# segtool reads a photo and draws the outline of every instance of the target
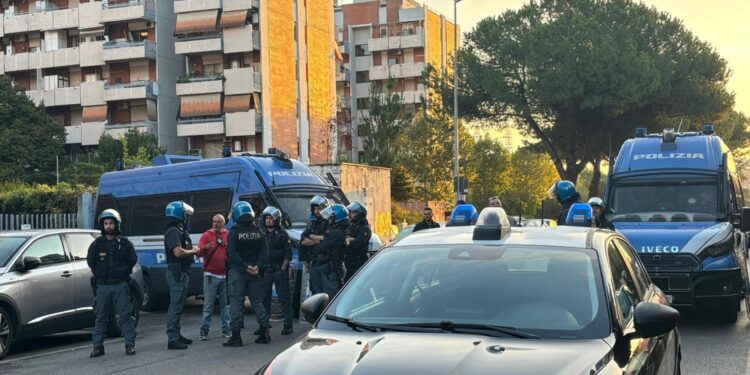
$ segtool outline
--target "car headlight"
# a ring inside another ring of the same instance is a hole
[[[734,249],[735,240],[734,242],[734,235],[730,235],[724,239],[705,248],[698,254],[699,258],[704,259],[710,257],[717,257],[725,255],[732,252]]]

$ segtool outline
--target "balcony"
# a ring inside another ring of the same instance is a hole
[[[35,90],[27,91],[26,93],[33,102],[37,105],[43,104],[47,107],[77,105],[81,103],[80,87],[67,87],[65,88],[57,88],[45,90]]]
[[[402,94],[404,102],[404,103],[408,104],[417,103],[421,103],[421,98],[426,95],[423,87],[421,87],[416,90],[412,91],[403,91]]]
[[[368,47],[370,51],[381,51],[397,49],[424,47],[424,34],[421,32],[411,35],[392,36],[388,37],[372,38],[368,40]]]
[[[223,74],[226,78],[225,87],[225,94],[227,95],[250,94],[254,92],[261,92],[261,76],[259,72],[254,72],[253,68],[249,67],[244,68],[225,69]]]
[[[176,92],[177,96],[216,93],[221,93],[224,89],[224,82],[220,76],[204,76],[200,77],[190,77],[188,82],[178,82],[176,86]]]
[[[370,96],[371,83],[367,82],[368,83],[357,83],[355,89],[356,97],[359,98],[366,98]]]
[[[155,134],[157,126],[156,122],[146,120],[142,121],[136,121],[128,123],[122,124],[106,124],[104,130],[105,133],[117,139],[122,138],[130,129],[134,129],[142,133],[148,133]]]
[[[390,77],[395,78],[420,77],[424,69],[424,62],[411,62],[413,63],[395,64],[390,66],[386,65],[375,66],[370,68],[369,75],[370,80],[384,80]]]
[[[40,68],[47,68],[73,66],[79,65],[79,59],[80,55],[79,48],[75,47],[71,48],[65,48],[51,51],[22,53],[4,56],[3,68],[6,72],[10,72],[39,69]]]
[[[36,11],[32,13],[16,13],[12,15],[5,14],[4,25],[0,24],[3,28],[5,34],[22,33],[38,31],[59,30],[65,29],[78,28],[79,24],[79,9],[73,8],[71,9],[63,9],[43,11]]]
[[[18,54],[10,55],[6,55],[4,59],[4,69],[6,73],[18,71],[29,70],[29,53],[20,53]]]
[[[156,58],[156,43],[151,41],[146,40],[138,42],[114,41],[106,42],[103,45],[102,57],[104,61],[124,61],[131,60],[154,59]]]
[[[5,33],[4,30],[4,19],[5,17],[0,16],[0,37],[3,37]]]
[[[259,49],[259,42],[255,43],[255,36],[260,34],[254,31],[251,25],[248,25],[243,27],[232,27],[224,28],[223,32],[224,36],[224,45],[223,47],[224,53],[234,53],[251,52],[255,49]]]
[[[114,101],[154,98],[154,81],[134,81],[136,82],[113,84],[104,84],[104,101]]]
[[[66,144],[82,144],[82,125],[74,125],[72,126],[65,126],[66,138]]]
[[[79,29],[83,30],[90,29],[97,29],[102,27],[102,7],[101,2],[97,1],[92,1],[85,3],[79,3],[78,7],[79,11]]]
[[[101,14],[102,22],[105,23],[142,20],[155,21],[155,2],[151,0],[131,0],[121,3],[106,3],[102,2],[102,10]]]
[[[350,80],[350,74],[348,69],[347,68],[344,72],[338,71],[336,74],[336,80],[337,82],[348,81]]]
[[[174,13],[181,13],[201,11],[208,10],[221,9],[221,0],[181,0],[174,2]]]
[[[259,132],[262,132],[262,117],[253,109],[246,112],[225,113],[226,122],[226,136],[230,137],[233,136],[252,136]]]
[[[177,135],[181,137],[188,136],[213,135],[221,135],[225,134],[225,121],[224,116],[219,116],[215,117],[194,119],[179,119],[177,127]]]
[[[259,7],[259,0],[223,0],[223,10],[224,12],[240,10],[251,9],[253,8],[258,9]]]
[[[0,74],[5,74],[5,55],[0,54]],[[1,16],[0,18],[2,18]]]
[[[221,32],[212,32],[202,34],[204,35],[184,37],[175,37],[175,54],[197,54],[201,53],[222,51],[223,47]]]
[[[103,81],[95,81],[91,82],[81,82],[81,106],[100,106],[106,104],[104,97],[104,85],[105,85]]]
[[[80,66],[83,67],[100,66],[105,65],[103,54],[103,41],[92,41],[90,42],[86,42],[80,43]]]

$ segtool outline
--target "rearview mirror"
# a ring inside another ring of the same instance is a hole
[[[29,271],[38,268],[41,264],[41,262],[39,258],[30,256],[27,256],[23,258],[23,270],[25,271]]]
[[[750,207],[743,207],[741,211],[741,220],[740,225],[741,231],[746,232],[750,231]]]
[[[314,324],[321,315],[326,306],[328,305],[330,298],[327,293],[320,293],[312,296],[308,298],[301,304],[301,308],[304,320],[310,324]]]
[[[675,309],[665,305],[648,302],[641,302],[636,307],[634,312],[635,332],[629,335],[629,338],[639,337],[642,338],[648,338],[662,335],[674,329],[677,325],[680,319],[680,313]]]

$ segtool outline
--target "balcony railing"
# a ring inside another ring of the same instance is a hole
[[[206,123],[217,122],[223,122],[225,117],[222,114],[221,116],[205,117],[200,118],[196,118],[178,119],[178,124],[183,125]]]
[[[110,41],[103,43],[103,48],[105,49],[124,48],[145,46],[148,48],[156,49],[156,43],[148,40],[144,40],[142,41],[133,42],[125,41]]]
[[[222,37],[222,33],[218,31],[214,31],[210,32],[199,33],[197,36],[195,33],[187,34],[179,34],[174,36],[175,42],[185,42],[198,40],[211,39],[220,38]]]
[[[145,5],[148,7],[149,5],[153,6],[154,2],[147,0],[130,0],[126,2],[112,3],[105,0],[101,2],[102,9],[115,9],[136,6]]]

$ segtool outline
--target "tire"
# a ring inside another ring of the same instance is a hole
[[[152,287],[150,278],[146,277],[144,279],[144,286],[143,301],[140,307],[141,310],[148,312],[158,311],[158,310],[162,309],[165,304],[162,296],[154,291]]]
[[[4,358],[9,351],[13,342],[14,336],[15,322],[13,318],[8,311],[1,307],[0,308],[0,359]]]
[[[120,326],[118,316],[115,314],[110,315],[107,330],[107,337],[122,337],[122,330]],[[139,320],[140,314],[140,307],[143,303],[136,297],[136,293],[131,292],[132,310],[132,317],[134,320],[134,327],[137,328]]]

